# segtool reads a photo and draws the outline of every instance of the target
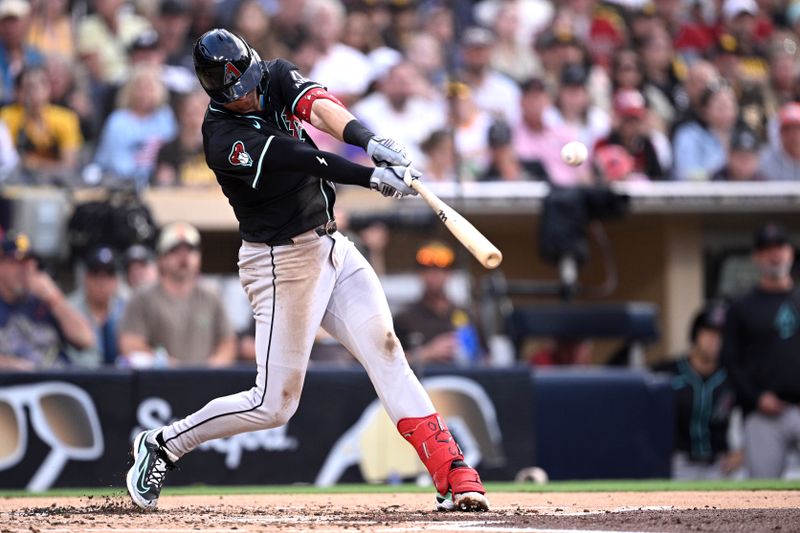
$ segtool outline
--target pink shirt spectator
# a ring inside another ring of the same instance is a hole
[[[573,167],[566,164],[560,157],[561,148],[567,143],[577,139],[578,135],[576,130],[569,126],[547,127],[536,132],[521,123],[514,126],[513,144],[518,157],[523,163],[538,160],[548,173],[552,184],[560,186],[572,186],[587,183],[587,174],[583,167]]]

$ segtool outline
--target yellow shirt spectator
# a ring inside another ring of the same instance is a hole
[[[54,105],[46,105],[41,112],[41,121],[34,121],[29,119],[23,106],[19,104],[14,104],[0,109],[0,118],[7,124],[12,138],[24,161],[29,154],[41,159],[58,160],[63,153],[79,150],[83,142],[78,117],[76,113],[69,109]]]

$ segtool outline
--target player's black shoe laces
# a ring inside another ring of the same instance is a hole
[[[162,447],[158,446],[154,456],[154,460],[149,463],[145,478],[145,483],[157,498],[160,493],[167,472],[175,469],[177,465],[170,461]]]

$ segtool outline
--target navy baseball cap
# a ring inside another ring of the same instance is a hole
[[[757,229],[754,234],[753,248],[758,251],[775,246],[781,246],[790,243],[789,235],[785,228],[781,225],[776,223],[770,222]]]
[[[724,328],[727,309],[721,302],[711,302],[703,307],[700,311],[697,312],[693,319],[690,331],[690,338],[691,342],[695,341],[700,330],[705,329],[720,331]]]
[[[90,251],[85,260],[87,270],[93,273],[104,272],[112,274],[116,272],[117,260],[115,252],[109,246],[100,246]]]

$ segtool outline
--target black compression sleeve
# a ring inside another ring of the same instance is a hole
[[[265,162],[267,172],[292,172],[309,174],[338,183],[363,186],[368,188],[371,175],[374,169],[354,163],[338,155],[318,150],[300,141],[286,137],[275,137],[268,149],[269,160]]]
[[[366,149],[369,140],[376,135],[365,127],[362,123],[355,119],[347,123],[343,131],[343,139],[346,143]]]

